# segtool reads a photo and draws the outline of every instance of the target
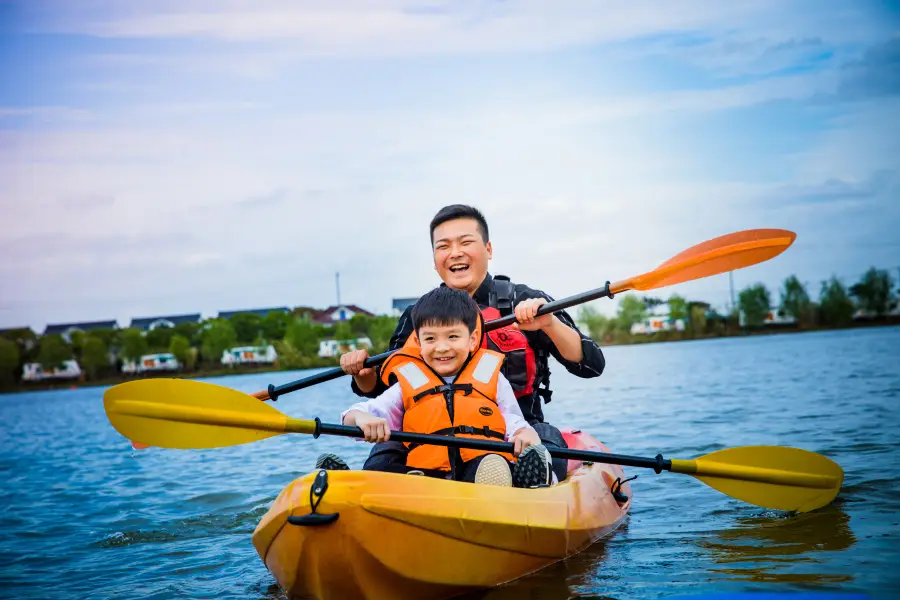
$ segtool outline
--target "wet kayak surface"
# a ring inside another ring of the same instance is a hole
[[[900,485],[896,482],[900,441],[900,326],[605,348],[607,371],[598,379],[580,380],[551,363],[554,397],[544,411],[552,424],[584,428],[618,453],[688,459],[722,448],[762,444],[795,446],[825,454],[845,469],[845,485],[834,504],[811,513],[790,516],[740,503],[688,476],[627,467],[636,497],[630,515],[618,532],[579,555],[510,584],[469,598],[676,598],[748,593],[832,592],[890,599],[900,591]],[[102,407],[103,387],[0,395],[0,589],[7,598],[282,598],[249,540],[256,524],[283,487],[312,468],[319,452],[336,452],[358,469],[371,446],[350,439],[285,435],[238,447],[191,451],[152,449],[136,452],[109,424]],[[274,406],[292,416],[337,422],[341,410],[354,401],[347,378],[284,396]],[[306,376],[310,371],[236,376],[205,380],[248,392]]]

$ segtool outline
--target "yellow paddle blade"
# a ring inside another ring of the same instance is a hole
[[[797,448],[773,446],[746,446],[716,451],[694,460],[672,459],[672,472],[689,474],[725,494],[757,506],[786,511],[807,512],[829,504],[840,490],[843,480],[843,470],[837,463],[820,454]]]
[[[698,244],[676,255],[652,271],[611,285],[610,288],[613,293],[629,290],[646,291],[706,277],[742,268],[763,262],[777,256],[789,247],[796,238],[796,233],[781,229],[752,229],[725,235]]]
[[[111,387],[104,395],[104,405],[109,421],[123,436],[139,444],[169,448],[192,449],[231,446],[258,441],[286,432],[311,433],[315,431],[315,422],[291,419],[276,409],[244,393],[223,386],[187,380],[161,378],[135,381]]]

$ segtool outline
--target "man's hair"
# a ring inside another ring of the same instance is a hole
[[[433,245],[433,237],[435,228],[448,221],[463,218],[467,218],[474,219],[477,223],[479,232],[485,244],[489,241],[489,230],[486,220],[481,212],[472,206],[457,204],[442,207],[430,222],[430,240]]]
[[[470,333],[474,331],[478,321],[479,309],[474,300],[464,291],[444,286],[440,286],[427,293],[418,299],[412,310],[412,319],[414,328],[417,333],[422,326],[448,326],[464,323]]]

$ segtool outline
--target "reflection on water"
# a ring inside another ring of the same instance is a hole
[[[758,582],[827,583],[846,583],[854,580],[852,573],[836,573],[818,557],[818,553],[846,550],[858,541],[849,525],[850,518],[843,510],[842,501],[838,500],[833,504],[809,513],[786,515],[768,512],[755,516],[735,519],[727,529],[715,532],[714,537],[699,539],[698,546],[706,552],[711,563],[709,570],[738,580]]]

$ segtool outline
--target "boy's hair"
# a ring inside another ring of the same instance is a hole
[[[475,330],[480,312],[476,303],[465,291],[455,289],[445,286],[440,286],[420,297],[413,307],[412,312],[413,329],[418,333],[419,329],[424,326],[446,326],[464,323],[470,333]]]
[[[479,232],[485,244],[489,241],[489,231],[487,223],[482,213],[477,209],[471,206],[459,204],[455,204],[442,207],[430,222],[430,241],[433,245],[433,236],[435,228],[448,221],[463,218],[469,218],[473,219],[477,222]]]

